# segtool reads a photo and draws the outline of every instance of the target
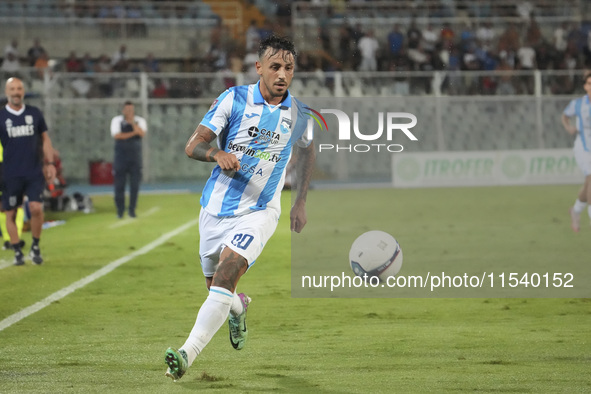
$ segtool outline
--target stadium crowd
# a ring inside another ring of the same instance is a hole
[[[389,31],[351,22],[342,14],[343,4],[336,2],[336,7],[327,7],[317,17],[316,42],[300,53],[297,66],[299,71],[461,71],[504,71],[559,70],[572,71],[591,67],[591,27],[585,23],[565,22],[552,29],[542,29],[524,2],[517,3],[517,13],[522,16],[522,23],[505,22],[494,25],[490,22],[473,23],[468,19],[458,19],[462,24],[438,23],[420,24],[413,17],[406,24],[394,24]],[[245,72],[249,78],[256,78],[253,66],[258,42],[273,33],[293,36],[290,1],[278,1],[273,16],[268,16],[265,22],[252,21],[239,41],[235,39],[220,19],[210,30],[210,41],[206,52],[194,49],[185,57],[155,58],[152,53],[146,53],[144,57],[130,57],[125,43],[112,55],[88,52],[81,56],[73,50],[66,59],[54,59],[55,67],[49,61],[49,55],[37,39],[25,55],[18,51],[18,42],[14,39],[6,46],[0,71],[18,75],[21,68],[34,67],[41,79],[45,70],[83,73],[140,72],[156,73],[161,71],[186,72]],[[494,94],[534,93],[532,78],[521,78],[517,82],[483,77],[475,79],[464,93]],[[83,8],[95,18],[126,18],[130,20],[142,20],[142,11],[133,7],[124,8],[120,5],[110,7],[104,6],[97,8]],[[573,78],[556,78],[550,83],[553,94],[569,94],[575,89]],[[91,89],[81,81],[77,90],[83,96],[109,97],[111,89],[107,83],[97,89]],[[152,92],[153,97],[169,97],[169,89],[166,81],[158,81]],[[132,23],[134,29],[128,37],[146,37],[147,27],[138,23]],[[432,11],[439,16],[456,15],[444,7]],[[488,11],[481,7],[471,13],[478,16]],[[118,38],[108,28],[104,35]]]

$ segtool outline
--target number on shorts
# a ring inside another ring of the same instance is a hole
[[[245,250],[250,244],[253,240],[255,238],[251,235],[247,234],[236,234],[232,240],[232,244],[237,247]]]

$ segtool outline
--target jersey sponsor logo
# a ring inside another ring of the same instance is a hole
[[[26,115],[25,117],[25,121],[27,125],[29,125],[33,124],[33,117],[30,115]]]
[[[249,113],[251,114],[246,114],[245,117],[249,119],[250,119],[256,116],[260,116],[259,114],[255,113]]]
[[[270,130],[264,129],[259,130],[257,126],[252,126],[247,130],[248,135],[253,138],[258,138],[258,140],[269,143],[273,145],[278,144],[280,141],[281,135]]]
[[[5,123],[7,133],[10,138],[31,136],[34,135],[34,125],[30,124],[17,126],[13,126],[13,123],[11,119],[7,119]],[[28,114],[25,118],[29,117]],[[25,119],[27,122],[28,123],[28,119]],[[32,123],[32,116],[31,121]]]
[[[274,163],[278,163],[281,159],[280,155],[274,154],[250,147],[234,143],[233,141],[228,141],[228,149],[235,152],[241,152],[245,155],[252,156],[250,157],[256,158]]]
[[[263,170],[259,168],[258,171],[255,165],[250,165],[247,163],[241,163],[241,171],[242,171],[248,174],[252,174],[262,176],[264,175]]]

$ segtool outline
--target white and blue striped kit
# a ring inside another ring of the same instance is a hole
[[[212,130],[217,136],[218,148],[237,156],[240,162],[240,171],[222,171],[218,165],[213,170],[204,188],[200,203],[207,212],[217,217],[242,215],[249,212],[271,208],[280,211],[280,193],[283,187],[286,167],[290,159],[293,143],[304,148],[311,143],[306,132],[309,117],[303,103],[288,94],[280,104],[272,106],[263,99],[258,84],[231,87],[219,96],[203,119],[201,124]]]
[[[577,139],[579,139],[585,151],[590,152],[591,150],[591,104],[589,98],[586,94],[585,96],[572,100],[562,113],[569,117],[576,117],[576,125],[578,132]]]

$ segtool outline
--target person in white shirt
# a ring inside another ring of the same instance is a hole
[[[110,129],[112,137],[115,139],[115,151],[113,171],[114,173],[114,196],[118,217],[122,219],[125,209],[125,189],[128,176],[130,188],[128,212],[130,218],[136,218],[136,209],[140,183],[142,175],[142,140],[145,136],[147,131],[147,121],[142,117],[135,115],[134,104],[130,101],[126,101],[123,106],[122,115],[116,116],[112,119]]]
[[[377,39],[375,38],[372,30],[369,30],[359,41],[358,45],[361,55],[361,61],[358,71],[377,71],[377,55],[379,48],[379,44]]]

